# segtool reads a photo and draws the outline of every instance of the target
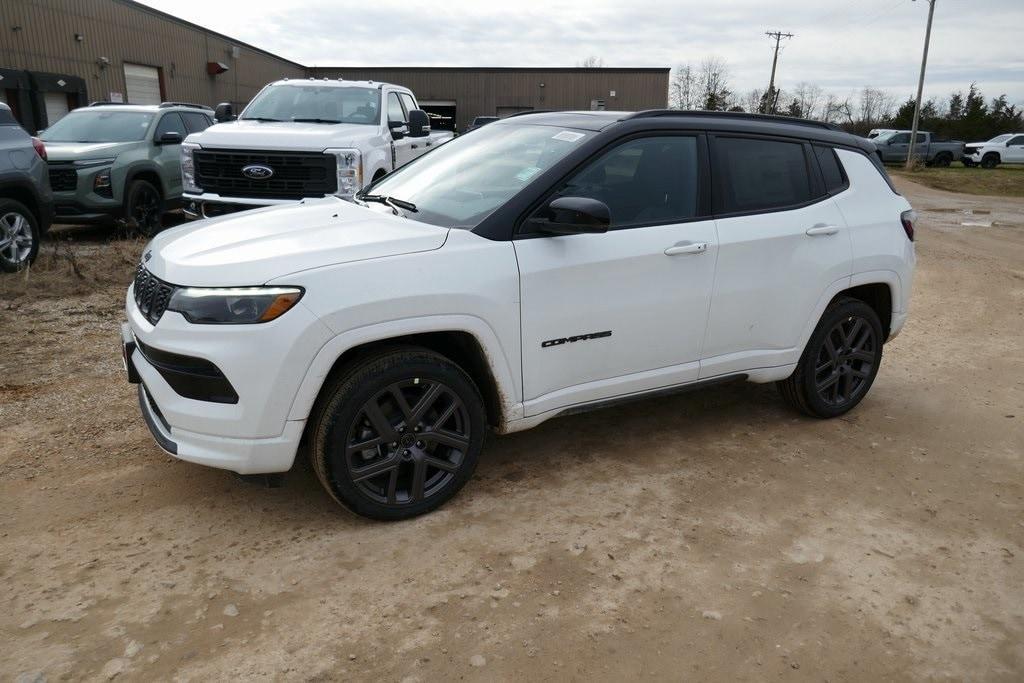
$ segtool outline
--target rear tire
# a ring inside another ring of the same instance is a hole
[[[37,256],[41,240],[38,222],[34,214],[23,204],[11,199],[0,198],[0,272],[16,272],[30,265]]]
[[[793,374],[788,378],[777,383],[780,394],[791,406],[809,416],[820,418],[830,418],[844,414],[860,403],[869,390],[877,374],[882,355],[883,334],[880,321],[874,310],[864,302],[851,298],[842,298],[832,303],[826,310],[810,338]]]
[[[475,469],[484,438],[486,419],[483,399],[471,378],[454,362],[429,350],[411,347],[396,347],[356,361],[326,388],[311,418],[310,456],[313,468],[325,489],[338,502],[357,514],[380,520],[402,520],[434,510],[455,495],[465,485]]]
[[[981,167],[987,169],[993,169],[997,167],[1000,162],[1000,158],[998,154],[994,153],[989,153],[985,155],[980,163]]]
[[[952,155],[947,153],[940,153],[934,160],[933,164],[937,167],[950,167],[952,160]]]

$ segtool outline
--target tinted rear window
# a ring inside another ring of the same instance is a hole
[[[834,150],[829,147],[815,145],[814,150],[818,160],[824,179],[826,190],[830,194],[838,192],[845,188],[846,184],[846,179],[843,170]]]
[[[188,128],[190,133],[200,132],[211,125],[211,121],[206,115],[192,112],[180,112]]]
[[[811,186],[803,145],[798,143],[746,138],[720,138],[715,140],[715,151],[722,176],[721,189],[725,213],[746,212],[772,209],[804,203],[812,199]]]

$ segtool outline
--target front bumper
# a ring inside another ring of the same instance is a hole
[[[966,150],[961,157],[961,161],[967,161],[975,163],[981,163],[982,155],[980,151],[970,153]]]
[[[123,216],[123,208],[118,200],[105,198],[93,194],[83,199],[77,192],[53,192],[54,217],[53,222],[61,224],[101,224],[108,223],[119,217]]]
[[[302,200],[267,199],[263,198],[223,197],[214,193],[191,194],[186,192],[183,196],[184,205],[182,210],[186,216],[191,219],[211,218],[241,211],[272,206],[299,204]]]
[[[277,320],[257,325],[193,325],[172,310],[165,313],[155,326],[150,324],[136,307],[131,287],[125,304],[129,322],[122,326],[122,342],[129,379],[137,379],[140,385],[140,410],[159,445],[167,452],[183,460],[248,474],[284,472],[291,468],[306,420],[288,420],[292,403],[310,362],[332,333],[301,303]],[[219,369],[237,393],[237,401],[229,403],[187,397],[190,392],[163,367],[151,362],[140,348],[205,361]]]

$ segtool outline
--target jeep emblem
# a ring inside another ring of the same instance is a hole
[[[274,175],[274,171],[271,167],[263,165],[248,165],[241,169],[243,175],[249,178],[257,180],[264,180],[268,179]]]

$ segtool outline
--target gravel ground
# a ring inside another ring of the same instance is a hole
[[[418,520],[383,525],[356,518],[333,506],[305,465],[295,467],[283,488],[264,489],[223,472],[175,461],[159,452],[146,431],[119,363],[117,336],[125,287],[142,244],[82,232],[71,245],[47,246],[36,271],[0,281],[0,679],[176,679],[387,680],[743,679],[848,680],[936,679],[1021,681],[1024,671],[1024,199],[964,197],[900,182],[922,217],[912,315],[904,333],[889,346],[874,390],[854,413],[831,422],[806,419],[787,411],[771,386],[729,386],[551,421],[533,431],[491,439],[474,480],[445,509]]]

